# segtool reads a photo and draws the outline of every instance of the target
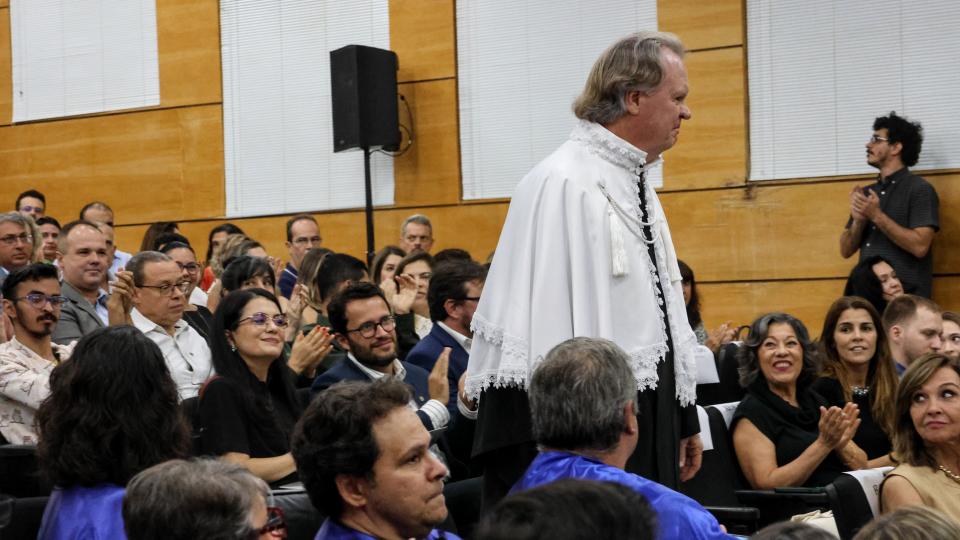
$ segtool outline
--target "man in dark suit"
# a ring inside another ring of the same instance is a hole
[[[457,414],[457,392],[460,380],[466,371],[473,333],[470,327],[483,287],[486,274],[484,267],[472,261],[457,261],[444,262],[435,268],[428,288],[428,302],[431,318],[434,324],[430,333],[411,350],[406,359],[410,363],[428,370],[434,369],[437,357],[446,348],[451,349],[448,373],[450,391],[450,400],[447,405],[451,415]]]
[[[79,219],[64,226],[59,237],[58,252],[58,262],[62,272],[62,295],[68,299],[61,309],[61,318],[53,334],[53,342],[64,345],[70,343],[99,328],[109,325],[107,304],[110,296],[101,287],[104,275],[109,267],[108,253],[105,236],[94,223]]]
[[[430,372],[397,358],[396,322],[382,291],[374,284],[366,282],[354,282],[333,297],[327,308],[331,326],[341,347],[347,351],[347,356],[315,380],[312,386],[312,394],[317,393],[338,382],[348,380],[369,381],[391,376],[402,380],[411,386],[418,416],[428,430],[446,427],[452,417],[446,407],[450,397],[447,374],[450,351],[445,349],[435,360],[435,365]]]

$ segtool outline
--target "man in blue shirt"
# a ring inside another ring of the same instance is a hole
[[[302,481],[315,507],[327,517],[314,540],[350,539],[355,540],[391,539],[459,539],[456,535],[437,530],[436,526],[446,520],[448,514],[443,493],[443,480],[448,470],[430,451],[431,437],[409,404],[412,398],[408,385],[392,376],[366,383],[350,381],[334,385],[317,395],[295,428],[291,448]]]
[[[528,392],[532,419],[532,427],[540,452],[510,492],[524,490],[565,478],[574,478],[616,482],[627,486],[645,497],[657,515],[658,529],[657,538],[661,540],[715,539],[730,538],[713,516],[695,501],[664,486],[623,470],[628,459],[636,448],[639,430],[635,404],[636,392],[635,379],[629,368],[626,353],[612,342],[603,339],[582,337],[568,340],[553,348],[533,374]]]

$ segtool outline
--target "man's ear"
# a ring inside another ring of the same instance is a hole
[[[2,310],[3,314],[7,316],[12,320],[16,320],[16,311],[12,301],[3,298],[2,303]]]
[[[894,143],[889,144],[891,154],[899,156],[902,154],[903,144],[899,142]]]
[[[444,308],[448,318],[457,318],[457,309],[460,305],[459,301],[454,299],[447,299],[444,303]]]
[[[902,338],[903,332],[903,328],[899,325],[892,325],[888,333],[890,338],[898,342]]]
[[[624,432],[629,435],[637,434],[639,430],[637,416],[635,412],[635,403],[631,399],[625,406],[623,410],[625,424],[625,428]]]
[[[642,103],[647,97],[645,93],[635,90],[627,92],[624,98],[624,100],[628,114],[636,115],[641,111]]]
[[[366,478],[343,474],[337,474],[334,479],[339,494],[345,505],[354,508],[361,508],[367,504],[367,496],[369,488],[369,482]]]
[[[346,351],[351,352],[350,344],[348,339],[343,335],[339,333],[335,335],[336,342]]]

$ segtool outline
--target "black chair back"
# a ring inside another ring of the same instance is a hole
[[[864,478],[863,484],[850,474],[842,474],[833,482],[825,487],[834,515],[838,531],[842,540],[853,538],[860,529],[875,517],[875,509],[871,504],[871,497],[876,505],[878,500],[878,490],[885,473],[891,469],[887,468],[870,469],[856,472]]]
[[[0,445],[0,492],[15,497],[36,497],[49,495],[52,488],[42,477],[39,471],[39,466],[36,455],[36,447],[31,445],[9,445]]]
[[[730,507],[743,506],[738,500],[735,494],[736,490],[742,489],[746,486],[733,446],[732,437],[723,416],[719,410],[711,405],[704,408],[707,413],[713,448],[704,452],[700,470],[695,477],[679,486],[679,491],[696,500],[705,506],[719,506]]]
[[[201,455],[201,434],[202,428],[200,424],[199,409],[199,397],[192,397],[183,400],[180,404],[181,410],[190,427],[192,455],[197,456]]]

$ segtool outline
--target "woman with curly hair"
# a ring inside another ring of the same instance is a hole
[[[740,385],[747,389],[747,394],[737,407],[731,425],[736,455],[746,478],[754,489],[769,489],[792,486],[824,486],[845,471],[866,467],[866,454],[851,441],[860,423],[856,403],[832,403],[811,388],[819,370],[819,361],[815,348],[803,323],[786,313],[768,313],[753,321],[739,356]]]
[[[51,395],[40,407],[37,416],[40,440],[37,451],[41,471],[55,487],[46,507],[38,539],[125,538],[121,512],[125,486],[134,475],[147,468],[170,459],[185,457],[188,451],[189,433],[179,408],[177,389],[158,346],[130,325],[99,329],[79,341],[70,359],[55,368],[50,377]]]

